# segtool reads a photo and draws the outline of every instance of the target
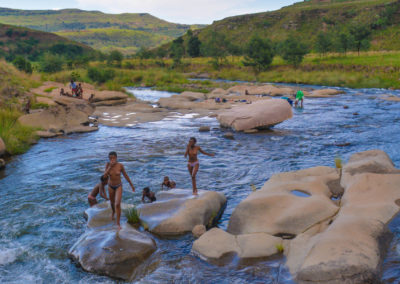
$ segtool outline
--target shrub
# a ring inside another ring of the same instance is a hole
[[[101,69],[94,67],[90,67],[87,72],[88,77],[93,81],[99,83],[103,83],[114,78],[115,76],[115,71],[112,69]]]
[[[63,69],[64,60],[62,57],[48,53],[47,53],[42,56],[42,57],[39,62],[39,70],[43,72],[50,73],[52,73],[60,71]]]
[[[138,211],[135,206],[124,211],[124,213],[128,220],[128,223],[133,224],[140,224],[139,212]]]
[[[30,62],[23,57],[21,56],[17,56],[13,61],[13,65],[18,69],[27,73],[31,74],[32,72],[32,66]]]
[[[278,244],[277,243],[276,248],[278,252],[279,253],[283,253],[284,252],[284,248],[282,244]]]
[[[291,64],[296,67],[300,65],[303,60],[305,55],[308,53],[308,49],[306,45],[302,43],[298,38],[290,37],[288,39],[284,41],[281,45],[280,52],[283,59],[290,64]]]

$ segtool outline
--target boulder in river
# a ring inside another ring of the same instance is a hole
[[[213,226],[220,217],[226,205],[226,197],[221,193],[212,191],[198,190],[198,196],[193,196],[192,190],[174,189],[170,190],[157,193],[157,202],[140,205],[138,208],[141,221],[147,224],[149,231],[156,234],[165,236],[172,235],[179,235],[192,232],[193,228],[197,225],[203,225],[209,227]]]
[[[6,165],[5,161],[2,159],[0,159],[0,170],[4,169]]]
[[[6,147],[4,142],[0,136],[0,157],[4,155],[6,152]]]
[[[274,175],[265,184],[261,190],[252,193],[236,207],[229,221],[228,232],[218,229],[209,230],[195,242],[192,249],[194,253],[207,260],[220,260],[232,254],[245,258],[250,257],[265,257],[273,253],[273,246],[266,246],[268,238],[274,244],[274,238],[280,239],[275,248],[284,251],[289,269],[296,283],[381,283],[380,275],[384,256],[391,240],[391,234],[387,225],[400,212],[400,174],[384,151],[373,150],[354,154],[343,168],[342,176],[336,168],[320,167]],[[343,194],[341,200],[331,200],[331,197]],[[250,244],[252,249],[245,247]]]
[[[286,120],[292,118],[293,115],[291,106],[287,102],[286,100],[278,99],[272,99],[270,100],[265,100],[257,101],[247,105],[233,107],[232,109],[223,111],[218,115],[218,119],[222,127],[230,127],[237,131],[242,131],[252,129],[264,129],[269,128]]]
[[[318,89],[320,90],[315,90],[310,93],[304,95],[307,97],[324,98],[333,96],[337,95],[342,94],[345,92],[341,90],[331,89]]]
[[[156,245],[153,239],[149,237],[146,233],[139,232],[127,223],[123,215],[121,221],[122,228],[119,232],[111,222],[111,210],[108,204],[102,203],[86,210],[85,214],[88,218],[88,230],[72,247],[69,252],[70,257],[75,261],[81,265],[83,269],[89,272],[100,274],[127,281],[133,276],[135,269],[143,263],[156,249]],[[122,204],[122,208],[129,208],[129,205]]]

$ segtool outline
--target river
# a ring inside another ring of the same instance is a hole
[[[220,129],[216,118],[193,119],[191,115],[170,117],[161,121],[124,128],[116,128],[101,126],[98,132],[72,135],[54,139],[42,139],[26,153],[15,157],[9,162],[5,171],[0,173],[0,188],[2,195],[0,202],[0,283],[113,283],[113,279],[84,272],[68,258],[67,251],[85,230],[83,212],[87,207],[87,194],[97,182],[106,162],[108,151],[116,150],[139,193],[131,194],[126,183],[122,202],[139,204],[141,188],[148,186],[157,191],[165,174],[176,181],[179,188],[192,188],[183,153],[189,137],[195,136],[204,150],[216,153],[215,157],[200,156],[201,165],[198,180],[199,188],[223,192],[228,198],[228,203],[219,225],[224,230],[235,206],[252,192],[251,183],[260,188],[273,173],[323,165],[334,167],[334,158],[339,155],[345,161],[355,152],[379,148],[389,154],[396,166],[400,169],[400,103],[382,100],[377,96],[390,93],[400,96],[400,92],[377,89],[344,89],[347,93],[333,98],[305,99],[305,110],[294,110],[294,117],[268,131],[255,134],[235,133],[235,140],[228,140],[222,137],[226,130]],[[190,254],[193,237],[188,235],[179,238],[169,239],[155,238],[159,249],[149,258],[146,266],[137,271],[134,282],[145,283],[242,283],[251,282],[274,283],[292,283],[291,277],[284,265],[284,258],[262,260],[246,265],[236,262],[223,267],[214,266]],[[389,227],[396,234],[384,263],[384,272],[382,277],[383,283],[400,283],[400,216],[393,220]],[[155,101],[158,97],[171,95],[142,89],[136,94]],[[211,132],[199,133],[198,128],[203,125],[211,125]]]

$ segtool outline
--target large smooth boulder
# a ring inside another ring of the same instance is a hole
[[[159,235],[179,235],[191,232],[196,225],[204,225],[208,227],[212,226],[220,217],[226,205],[226,197],[221,193],[212,191],[198,190],[198,196],[194,196],[191,190],[176,189],[172,189],[168,191],[157,193],[157,201],[152,203],[142,205],[138,207],[141,221],[147,224],[149,231]]]
[[[231,216],[228,227],[228,232],[237,235],[243,234],[260,233],[262,232],[277,236],[287,236],[292,237],[300,234],[316,224],[335,215],[339,211],[339,207],[333,203],[331,199],[332,193],[329,187],[330,182],[339,178],[337,171],[335,169],[327,167],[317,167],[314,168],[292,172],[278,174],[271,177],[260,190],[252,193],[236,207]]]
[[[327,229],[310,240],[308,247],[302,247],[306,252],[304,258],[297,261],[298,265],[290,269],[300,283],[379,283],[382,261],[391,238],[387,225],[400,210],[396,200],[400,200],[400,174],[378,174],[368,173],[358,175],[346,190],[342,201],[343,205],[337,216]],[[288,259],[292,258],[289,253]]]
[[[122,228],[119,232],[111,219],[111,209],[109,203],[102,203],[85,210],[85,216],[88,220],[87,224],[88,229],[71,248],[68,255],[86,271],[124,280],[130,280],[134,273],[136,268],[142,264],[156,249],[156,244],[152,238],[145,233],[140,232],[128,224],[123,213],[121,217],[121,224]],[[133,207],[131,205],[125,204],[121,204],[123,210]]]
[[[204,259],[211,261],[222,261],[226,258],[236,256],[242,259],[250,259],[268,257],[273,255],[279,253],[278,249],[282,244],[282,239],[265,233],[260,233],[240,235],[236,236],[217,228],[214,228],[202,235],[199,239],[194,242],[192,249],[193,253]]]
[[[97,103],[95,102],[108,101],[116,100],[119,101],[123,100],[126,102],[127,98],[128,100],[128,95],[122,92],[114,91],[96,91],[94,94],[94,99],[93,97],[92,102]]]
[[[379,173],[383,174],[388,173],[400,173],[400,171],[394,167],[393,163],[389,156],[383,151],[379,150],[371,150],[353,154],[350,158],[348,162],[343,166],[341,183],[343,187],[347,186],[354,180],[353,177],[358,174],[367,173]]]
[[[291,106],[287,102],[286,100],[276,99],[257,101],[247,105],[233,107],[232,109],[223,111],[218,115],[218,119],[222,127],[230,127],[237,131],[242,131],[255,128],[260,129],[269,128],[286,120],[292,118],[293,115]]]
[[[203,100],[205,99],[205,95],[204,93],[196,92],[184,91],[186,92],[182,92],[180,95],[176,95],[179,97],[184,98],[190,101],[196,101]]]
[[[143,263],[156,249],[156,244],[151,238],[126,224],[119,232],[114,229],[108,229],[90,230],[79,239],[69,251],[69,255],[77,262],[81,265],[84,270],[90,272],[125,280],[129,280],[137,267]]]
[[[0,136],[0,157],[4,155],[6,152],[6,147],[4,142]]]

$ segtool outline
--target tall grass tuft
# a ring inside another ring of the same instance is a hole
[[[135,206],[131,208],[127,209],[124,212],[125,216],[126,216],[129,224],[135,225],[140,224],[139,212],[138,211]]]
[[[21,154],[27,151],[32,143],[37,139],[35,132],[37,129],[27,126],[23,126],[18,122],[18,118],[21,114],[18,110],[10,108],[0,109],[0,136],[4,141],[6,148],[7,152],[12,155]]]

